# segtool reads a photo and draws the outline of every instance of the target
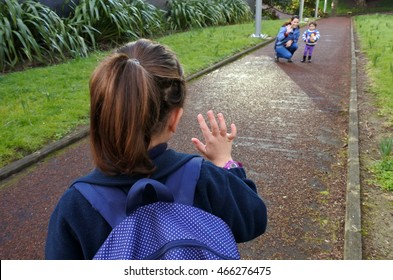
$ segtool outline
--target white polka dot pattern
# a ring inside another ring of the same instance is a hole
[[[175,203],[156,202],[139,208],[129,216],[113,230],[97,253],[94,259],[167,259],[188,260],[211,259],[240,259],[236,243],[231,231],[225,222],[219,218],[196,207]]]

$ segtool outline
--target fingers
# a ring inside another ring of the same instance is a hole
[[[218,119],[220,128],[220,134],[221,136],[225,136],[227,133],[227,128],[224,117],[222,113],[220,113],[217,115]]]
[[[217,120],[212,110],[209,110],[207,113],[208,121],[210,125],[210,129],[204,118],[202,114],[198,114],[197,118],[200,126],[200,128],[206,141],[207,141],[213,137],[216,137],[220,135],[222,137],[227,137],[229,141],[231,141],[235,138],[237,133],[236,126],[233,124],[231,124],[231,133],[227,133],[228,131],[224,116],[221,112],[217,114]],[[217,121],[218,118],[218,123]]]
[[[197,119],[200,126],[200,128],[204,137],[208,136],[210,134],[210,130],[205,121],[204,116],[203,118],[202,114],[198,114]]]
[[[214,115],[213,110],[212,112],[211,110],[207,112],[207,114],[211,129],[211,132],[214,136],[218,134],[220,130],[218,124]]]
[[[231,133],[228,133],[227,136],[228,140],[231,141],[235,139],[237,135],[237,129],[235,125],[236,124],[231,124]]]
[[[201,154],[205,155],[206,151],[206,147],[200,140],[196,138],[192,138],[191,140],[195,147]]]

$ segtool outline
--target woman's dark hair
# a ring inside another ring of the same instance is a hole
[[[183,107],[186,94],[186,87],[182,69],[175,54],[167,48],[161,45],[145,39],[141,39],[135,42],[129,43],[120,48],[107,58],[96,68],[90,80],[90,98],[91,102],[90,115],[90,135],[94,161],[97,167],[103,172],[110,175],[121,174],[151,174],[154,170],[154,166],[148,155],[148,150],[152,136],[161,133],[166,125],[170,112],[175,108]]]
[[[297,15],[293,15],[290,19],[283,24],[282,27],[292,24],[290,23],[295,19],[299,19],[299,16]]]

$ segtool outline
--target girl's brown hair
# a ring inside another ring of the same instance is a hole
[[[151,174],[154,170],[154,166],[148,155],[148,150],[151,137],[162,132],[168,120],[169,114],[173,109],[183,107],[186,93],[185,82],[182,69],[175,54],[167,48],[144,38],[122,47],[102,62],[95,70],[90,80],[90,97],[91,101],[90,116],[90,135],[94,161],[97,167],[103,172],[110,175],[121,174]]]

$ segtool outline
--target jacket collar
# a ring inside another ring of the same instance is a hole
[[[198,155],[192,155],[175,152],[174,150],[168,149],[167,143],[163,143],[154,147],[148,151],[149,156],[153,161],[156,167],[156,171],[150,176],[150,178],[162,181],[170,174],[180,167],[186,162],[193,157]],[[133,184],[139,179],[143,178],[143,175],[135,175],[131,176],[123,174],[112,176],[106,174],[101,171],[96,167],[94,170],[85,176],[75,180],[72,184],[79,182],[83,182],[93,184],[110,186],[125,187],[129,187]]]

